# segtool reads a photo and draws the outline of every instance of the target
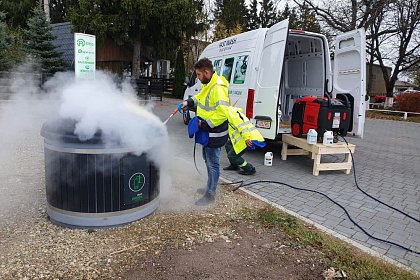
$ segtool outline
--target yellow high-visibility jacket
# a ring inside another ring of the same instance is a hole
[[[250,120],[242,113],[242,109],[234,107],[228,107],[229,136],[235,151],[238,154],[243,151],[247,147],[246,140],[264,142],[264,139],[260,132],[256,129]]]
[[[228,90],[228,83],[224,77],[220,77],[214,72],[211,79],[208,84],[203,84],[201,91],[196,95],[187,100],[189,107],[196,105],[197,109],[197,116],[206,121],[202,123],[202,128],[209,131],[209,140],[208,147],[221,147],[226,143],[228,136],[228,124],[227,120],[229,103]]]

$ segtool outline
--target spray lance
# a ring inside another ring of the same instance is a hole
[[[171,118],[173,116],[177,113],[178,109],[176,108],[175,108],[170,115],[163,123],[165,126],[166,124]]]
[[[186,109],[189,107],[185,108],[187,106],[183,104],[185,103],[180,103],[177,108],[174,109],[171,114],[163,123],[165,126],[166,124],[169,120],[170,120],[172,116],[174,116],[177,112],[178,110],[181,114],[181,109],[183,114],[184,114],[188,113]]]

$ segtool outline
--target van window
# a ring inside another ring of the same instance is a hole
[[[232,58],[227,58],[225,61],[223,69],[223,74],[222,74],[226,79],[229,83],[230,82],[232,71],[234,60],[233,56]]]
[[[233,84],[244,84],[245,80],[246,73],[248,61],[248,55],[243,55],[245,56],[239,56],[237,61],[236,64],[234,77],[233,82]]]
[[[193,71],[190,77],[189,82],[187,86],[190,87],[194,86],[197,80],[196,77],[196,75],[195,71]]]
[[[354,38],[348,38],[350,39],[343,40],[339,42],[339,47],[340,49],[352,46],[355,46],[355,43]]]
[[[221,59],[217,60],[215,60],[213,64],[214,70],[218,75],[220,75],[221,67]]]

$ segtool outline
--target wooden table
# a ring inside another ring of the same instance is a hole
[[[320,171],[335,170],[344,170],[346,174],[350,173],[352,166],[352,159],[349,151],[350,149],[353,154],[355,150],[355,145],[351,144],[347,144],[344,142],[339,142],[335,143],[331,146],[326,146],[320,143],[315,144],[311,145],[306,143],[306,138],[301,138],[295,137],[290,134],[283,134],[282,137],[283,146],[282,147],[282,160],[286,160],[288,155],[310,155],[314,161],[313,170],[313,175],[318,176]],[[345,161],[341,163],[321,163],[321,156],[326,154],[345,154]],[[301,149],[288,149],[289,144],[290,145],[300,148]]]

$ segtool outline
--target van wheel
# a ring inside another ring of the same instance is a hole
[[[190,120],[191,120],[191,118],[188,110],[187,112],[183,114],[183,121],[185,125],[188,125]]]

